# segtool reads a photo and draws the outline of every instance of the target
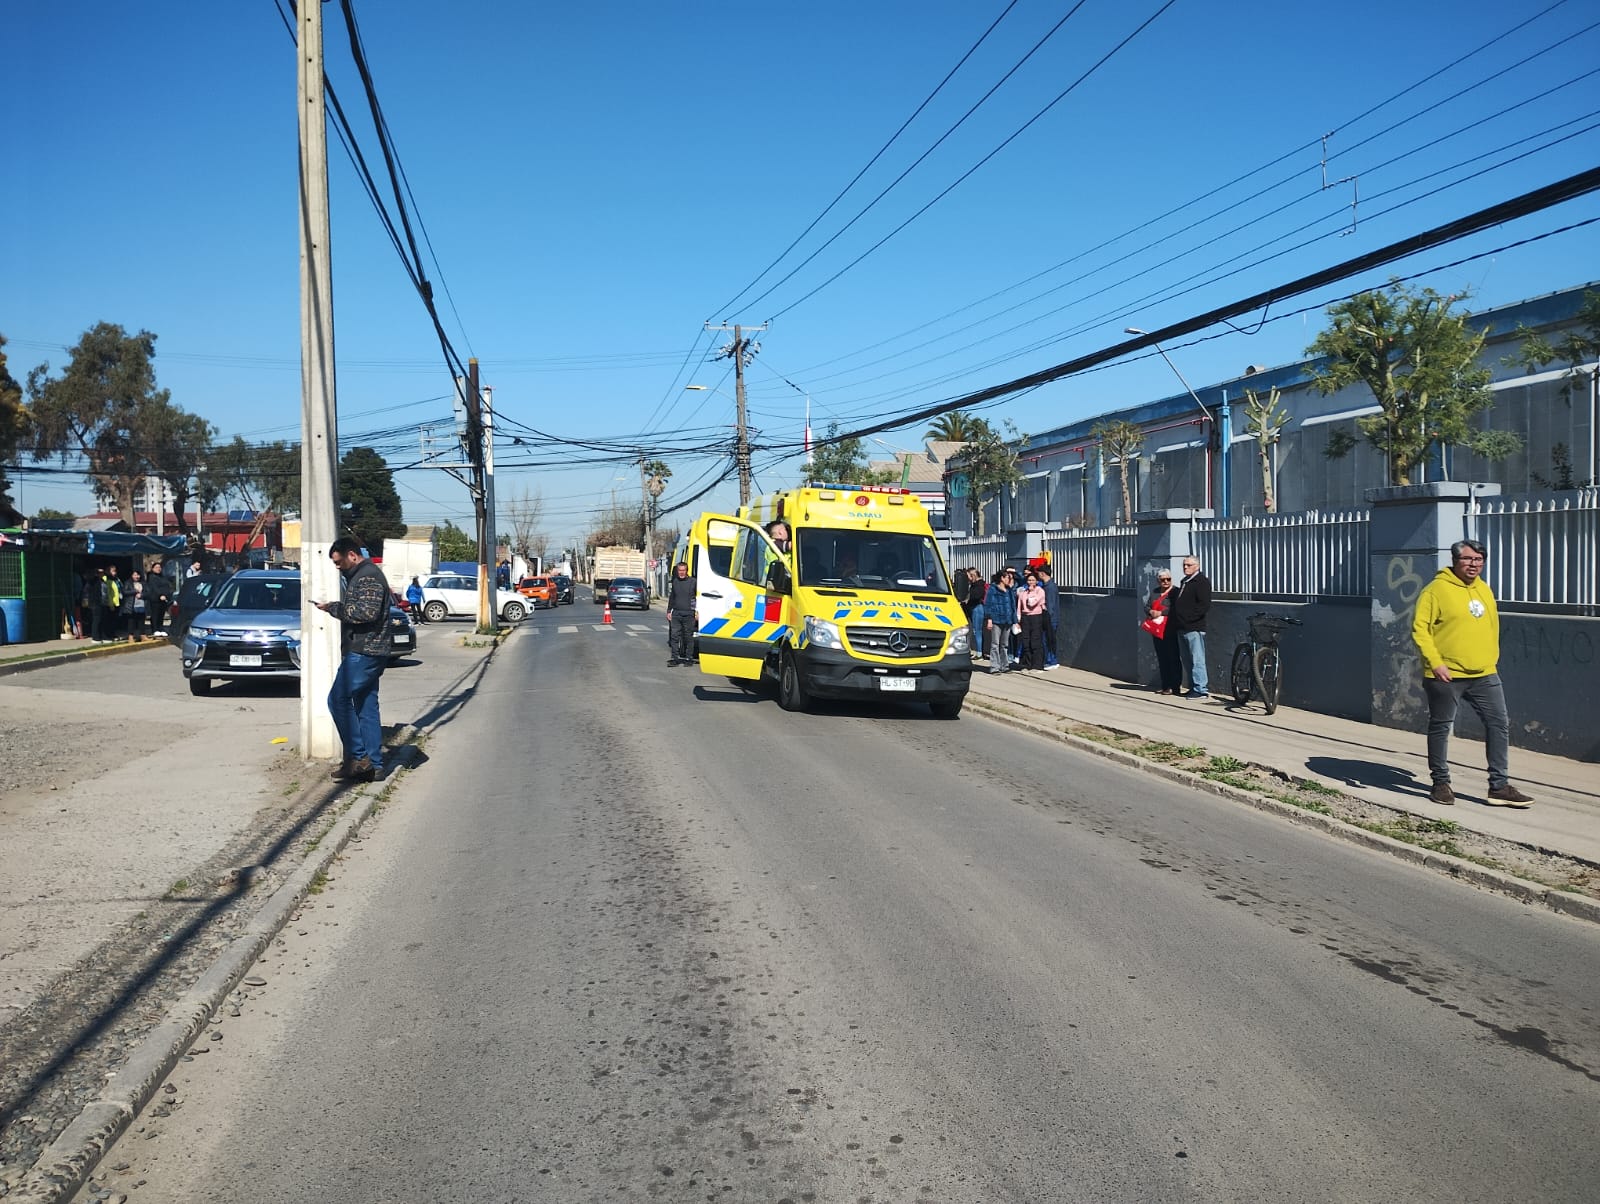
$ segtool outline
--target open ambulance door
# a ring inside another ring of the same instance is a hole
[[[702,672],[749,680],[760,679],[767,654],[789,634],[793,609],[787,560],[758,525],[728,515],[702,515],[691,528],[690,541],[697,586],[696,608],[699,661]]]

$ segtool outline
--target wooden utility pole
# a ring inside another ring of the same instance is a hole
[[[751,465],[746,416],[746,399],[743,370],[746,364],[759,350],[759,344],[745,338],[743,326],[736,324],[731,327],[734,335],[732,342],[722,348],[718,358],[732,358],[736,374],[736,435],[735,456],[739,479],[739,498],[741,507],[748,505],[751,488]],[[708,322],[706,330],[730,330],[728,325],[712,327]],[[764,324],[754,329],[757,334],[767,328]]]
[[[330,546],[338,534],[337,483],[337,432],[331,278],[331,226],[328,195],[321,4],[301,3],[297,15],[297,93],[300,157],[300,278],[302,365],[302,586],[300,706],[300,748],[303,759],[320,759],[337,755],[340,743],[325,701],[339,665],[340,625],[313,604],[340,599],[340,575],[329,559]]]

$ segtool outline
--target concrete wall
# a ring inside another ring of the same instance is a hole
[[[1153,672],[1153,653],[1149,653],[1149,637],[1137,627],[1143,605],[1131,595],[1123,593],[1071,593],[1063,590],[1060,595],[1060,620],[1057,632],[1059,660],[1064,664],[1124,681],[1144,680],[1140,657],[1141,651],[1149,656]]]
[[[1502,613],[1500,673],[1505,686],[1513,747],[1524,747],[1578,760],[1600,761],[1600,667],[1595,663],[1600,651],[1600,619],[1562,616]],[[1470,716],[1471,727],[1465,719],[1458,721],[1458,730],[1482,738],[1475,714]]]
[[[1235,646],[1248,638],[1248,617],[1260,611],[1301,619],[1302,626],[1287,628],[1280,638],[1282,673],[1281,705],[1360,721],[1371,722],[1372,682],[1367,646],[1370,624],[1370,606],[1331,603],[1295,604],[1216,600],[1208,619],[1207,658],[1212,694],[1231,697],[1231,662]]]

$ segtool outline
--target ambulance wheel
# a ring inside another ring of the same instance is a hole
[[[958,718],[964,703],[964,695],[951,700],[940,700],[930,702],[930,709],[933,717],[943,720],[952,720]]]
[[[786,652],[783,657],[779,683],[778,700],[782,709],[792,712],[803,712],[809,707],[810,699],[802,681],[792,653]]]

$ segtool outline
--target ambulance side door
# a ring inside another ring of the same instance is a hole
[[[759,679],[768,653],[789,633],[790,584],[782,579],[781,589],[773,585],[772,564],[785,565],[786,559],[759,526],[730,516],[706,515],[696,522],[690,537],[696,546],[697,612],[699,661],[702,672],[749,680]],[[779,577],[787,578],[786,568]]]

